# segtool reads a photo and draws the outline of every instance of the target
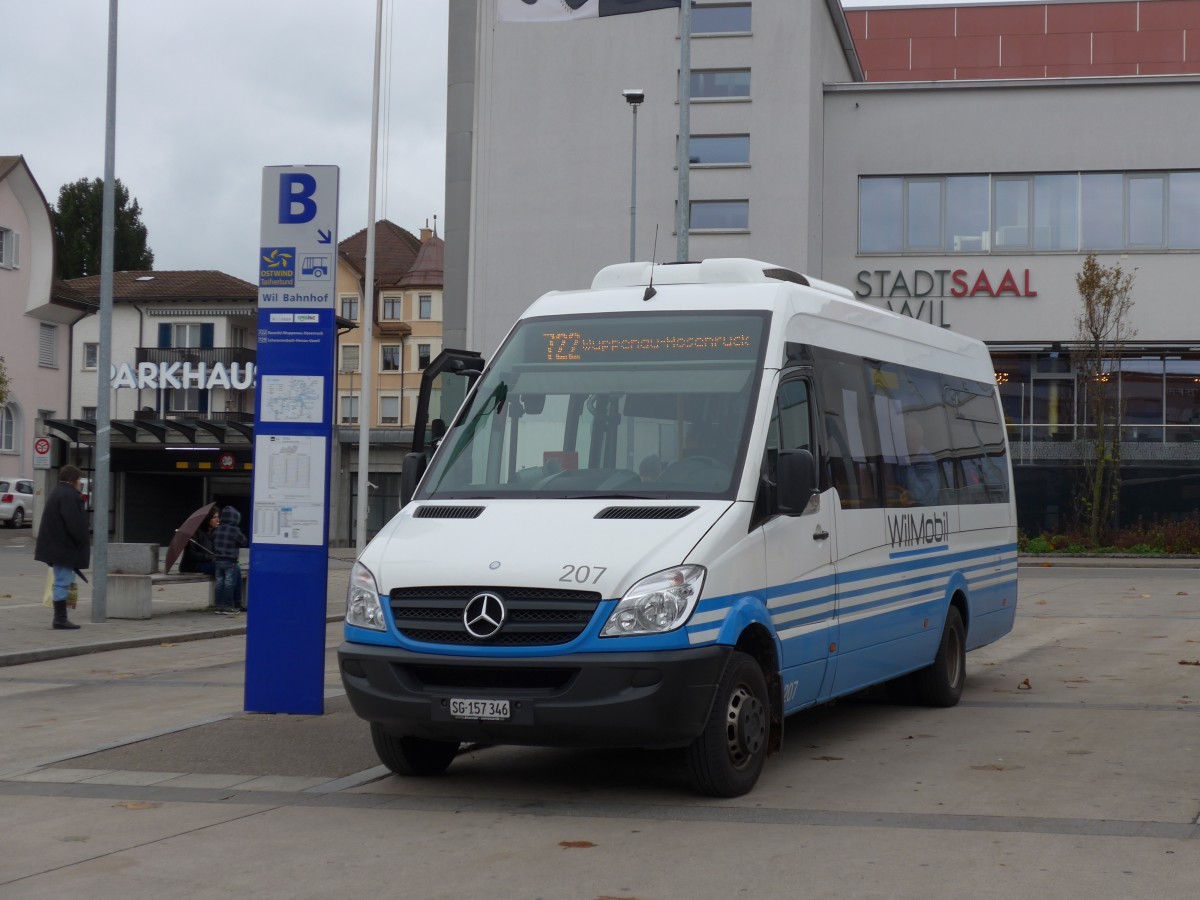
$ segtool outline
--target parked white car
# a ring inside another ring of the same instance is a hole
[[[33,480],[26,478],[17,479],[0,479],[0,520],[12,529],[31,523],[33,511]]]

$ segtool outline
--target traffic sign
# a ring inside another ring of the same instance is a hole
[[[34,440],[33,448],[34,450],[33,469],[47,469],[51,468],[51,456],[52,446],[51,441],[48,437],[40,436]]]

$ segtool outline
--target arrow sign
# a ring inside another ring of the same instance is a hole
[[[323,244],[327,244],[331,243],[331,231],[327,230],[317,229],[318,239],[318,243]]]

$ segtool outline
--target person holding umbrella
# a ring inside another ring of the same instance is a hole
[[[217,505],[213,504],[210,515],[187,540],[183,550],[179,566],[180,573],[192,572],[211,576],[215,576],[215,557],[212,544],[212,536],[220,522],[220,513]]]
[[[80,490],[83,477],[83,472],[72,464],[61,467],[57,485],[50,494],[43,509],[35,548],[35,560],[46,563],[53,569],[53,630],[75,630],[81,627],[69,621],[67,614],[67,596],[77,570],[87,568],[90,560],[90,534],[83,500]]]

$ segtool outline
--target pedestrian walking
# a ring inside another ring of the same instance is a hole
[[[53,629],[73,630],[81,627],[69,621],[67,614],[67,596],[75,577],[75,572],[88,567],[90,559],[90,540],[88,522],[80,489],[83,477],[82,470],[67,464],[60,469],[59,482],[48,497],[41,516],[35,551],[35,560],[46,563],[53,569]]]
[[[233,506],[225,506],[220,513],[220,523],[212,534],[212,547],[215,563],[215,603],[217,612],[223,614],[236,614],[241,607],[241,571],[238,560],[239,548],[248,546],[248,541],[239,527],[241,515]]]

